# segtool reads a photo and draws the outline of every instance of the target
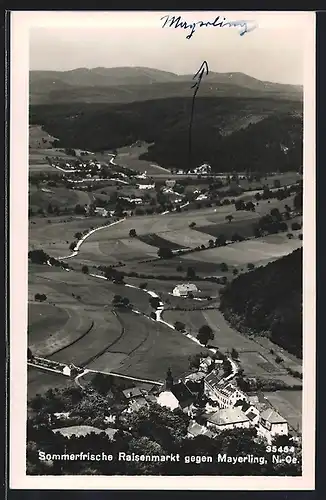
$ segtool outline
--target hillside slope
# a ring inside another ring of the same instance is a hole
[[[154,143],[144,157],[166,167],[186,168],[196,166],[205,161],[210,162],[214,171],[242,171],[249,169],[261,172],[299,170],[302,164],[302,104],[297,101],[280,100],[269,98],[214,98],[196,97],[192,134],[192,165],[188,164],[189,127],[192,99],[188,98],[161,99],[131,103],[123,105],[85,104],[66,104],[30,106],[30,124],[43,125],[46,131],[59,139],[62,147],[84,148],[94,151],[107,150],[131,144],[138,140]]]
[[[302,248],[286,256],[265,266],[240,276],[226,286],[221,296],[221,303],[220,308],[229,322],[239,330],[269,336],[273,342],[277,343],[291,353],[302,358]]]

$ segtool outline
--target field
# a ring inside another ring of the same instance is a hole
[[[185,247],[183,246],[185,245],[182,246],[165,239],[158,235],[154,233],[151,234],[143,235],[142,235],[138,237],[141,241],[149,245],[156,247],[157,249],[162,247],[163,248],[169,248],[172,250],[177,250]]]
[[[29,297],[30,295],[29,342],[33,352],[61,362],[72,363],[94,369],[108,371],[112,370],[134,376],[151,377],[155,380],[163,378],[167,368],[167,363],[174,368],[175,374],[180,374],[188,368],[188,355],[201,350],[198,346],[185,337],[163,325],[129,311],[113,311],[111,304],[114,295],[119,294],[129,298],[135,307],[148,315],[152,310],[147,293],[143,291],[73,272],[58,271],[46,266],[32,266],[30,274]],[[31,301],[36,290],[40,293],[45,293],[47,297],[46,304],[35,304]],[[50,313],[47,318],[39,318],[41,308]],[[52,333],[48,334],[47,323],[52,323]],[[51,321],[57,312],[56,322]]]
[[[134,170],[140,173],[146,172],[149,176],[157,174],[170,174],[170,171],[157,165],[152,161],[140,160],[139,156],[147,152],[149,144],[143,143],[139,146],[134,145],[130,146],[126,146],[118,149],[118,154],[115,160],[115,163],[120,166],[124,166]]]
[[[78,204],[83,206],[90,203],[93,199],[93,195],[84,191],[78,190],[69,190],[65,188],[58,188],[54,187],[37,189],[36,187],[31,187],[29,194],[29,207],[34,211],[40,209],[47,210],[50,203],[53,207],[57,207],[61,209],[68,208],[74,208]]]
[[[288,239],[285,233],[278,233],[280,234],[266,236],[262,238],[244,241],[223,247],[219,247],[210,249],[196,253],[196,259],[200,261],[216,263],[220,263],[224,262],[229,265],[238,266],[243,266],[249,263],[257,265],[263,264],[281,257],[289,253],[302,246],[302,241],[297,238]],[[184,255],[183,260],[193,259],[193,254]]]
[[[38,394],[44,394],[47,390],[52,389],[56,389],[65,388],[74,385],[74,381],[63,375],[52,372],[46,372],[30,366],[28,366],[27,379],[27,394],[28,400],[32,399]]]
[[[188,267],[193,267],[200,278],[210,275],[232,277],[232,268],[237,267],[245,271],[248,263],[264,264],[285,254],[302,245],[296,233],[291,241],[283,233],[221,247],[198,251],[171,259],[158,259],[157,249],[163,247],[175,250],[186,247],[195,248],[222,234],[229,238],[236,232],[244,236],[251,236],[252,224],[275,207],[282,209],[286,203],[292,205],[292,197],[285,200],[259,201],[255,212],[237,211],[233,205],[160,215],[128,217],[114,226],[97,231],[88,237],[81,246],[78,254],[66,261],[76,269],[68,272],[53,267],[29,264],[29,345],[34,353],[60,361],[106,372],[114,371],[122,374],[162,381],[169,366],[176,377],[188,370],[190,354],[201,352],[204,348],[168,326],[145,317],[153,311],[149,301],[150,297],[145,291],[133,288],[145,282],[148,290],[155,291],[169,308],[182,308],[190,310],[166,310],[162,317],[168,322],[182,321],[193,336],[204,323],[210,325],[216,335],[212,344],[225,353],[235,347],[239,353],[241,365],[247,375],[293,380],[282,367],[275,363],[275,355],[282,350],[265,339],[254,339],[246,337],[229,326],[218,309],[220,285],[205,281],[196,281],[199,290],[212,297],[212,301],[187,299],[172,296],[173,287],[185,279]],[[48,217],[34,217],[29,223],[29,249],[42,248],[52,257],[70,256],[69,244],[76,239],[75,234],[114,221],[100,217],[52,216]],[[90,193],[62,188],[37,189],[30,186],[30,207],[47,209],[49,204],[70,207],[91,202],[95,195],[107,201],[112,192],[137,194],[135,186],[119,189],[106,185]],[[169,172],[137,158],[148,146],[120,148],[116,162],[156,177],[167,176]],[[125,282],[131,286],[118,285],[106,280],[82,274],[79,267],[87,263],[91,273],[97,273],[95,266],[119,265],[122,271],[158,276],[154,279],[125,277]],[[29,395],[68,382],[61,377],[29,370]],[[38,162],[48,154],[64,156],[62,152],[33,146],[30,152],[30,161]],[[115,294],[127,297],[134,308],[141,313],[115,308],[111,304]],[[35,302],[35,293],[44,293],[48,297],[44,303]],[[221,272],[218,263],[229,263],[229,271]],[[286,360],[294,366],[300,363],[293,357]],[[134,228],[138,237],[131,238],[128,232]],[[226,222],[226,217],[232,214],[234,218],[231,223]],[[171,274],[175,279],[168,280],[160,279]],[[254,191],[242,195],[251,199]],[[188,228],[190,222],[195,222],[195,229]],[[272,347],[275,352],[274,356],[269,353]],[[208,306],[215,309],[199,310]]]
[[[42,126],[34,125],[30,125],[29,128],[29,147],[35,149],[39,148],[41,149],[50,148],[52,147],[52,143],[55,139],[56,138],[50,135],[44,130]]]

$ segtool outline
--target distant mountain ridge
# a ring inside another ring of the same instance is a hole
[[[54,71],[32,70],[29,75],[30,87],[30,99],[32,104],[38,104],[58,102],[130,102],[139,100],[181,96],[187,96],[191,94],[189,85],[193,80],[193,75],[187,74],[181,75],[152,68],[140,67],[120,67],[110,68],[98,67],[93,69],[81,68],[65,71]],[[202,80],[205,84],[207,96],[214,96],[223,94],[230,95],[246,95],[255,92],[259,94],[273,94],[278,97],[297,99],[302,99],[303,90],[302,86],[265,82],[240,72],[226,73],[211,72]],[[211,87],[217,84],[220,88]]]

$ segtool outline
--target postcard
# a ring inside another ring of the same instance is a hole
[[[10,487],[18,489],[314,490],[315,455],[315,14],[311,12],[215,11],[107,11],[11,11],[10,132]]]

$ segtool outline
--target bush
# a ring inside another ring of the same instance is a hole
[[[247,266],[248,270],[253,270],[255,267],[256,266],[252,263],[248,263]]]
[[[44,294],[37,294],[39,293],[35,294],[34,299],[37,301],[42,302],[46,300],[47,298],[48,297]]]
[[[169,248],[159,248],[158,252],[158,256],[163,259],[168,259],[173,257],[173,253],[171,249]]]
[[[222,272],[227,272],[228,270],[228,266],[227,264],[223,262],[223,263],[220,264],[220,268]]]
[[[179,321],[176,321],[174,324],[175,329],[181,332],[185,331],[185,324]]]
[[[88,274],[89,273],[89,269],[87,265],[83,265],[82,267],[82,271],[84,274]]]
[[[293,222],[291,225],[291,229],[294,230],[300,230],[301,228],[301,224],[300,224],[297,222]]]

